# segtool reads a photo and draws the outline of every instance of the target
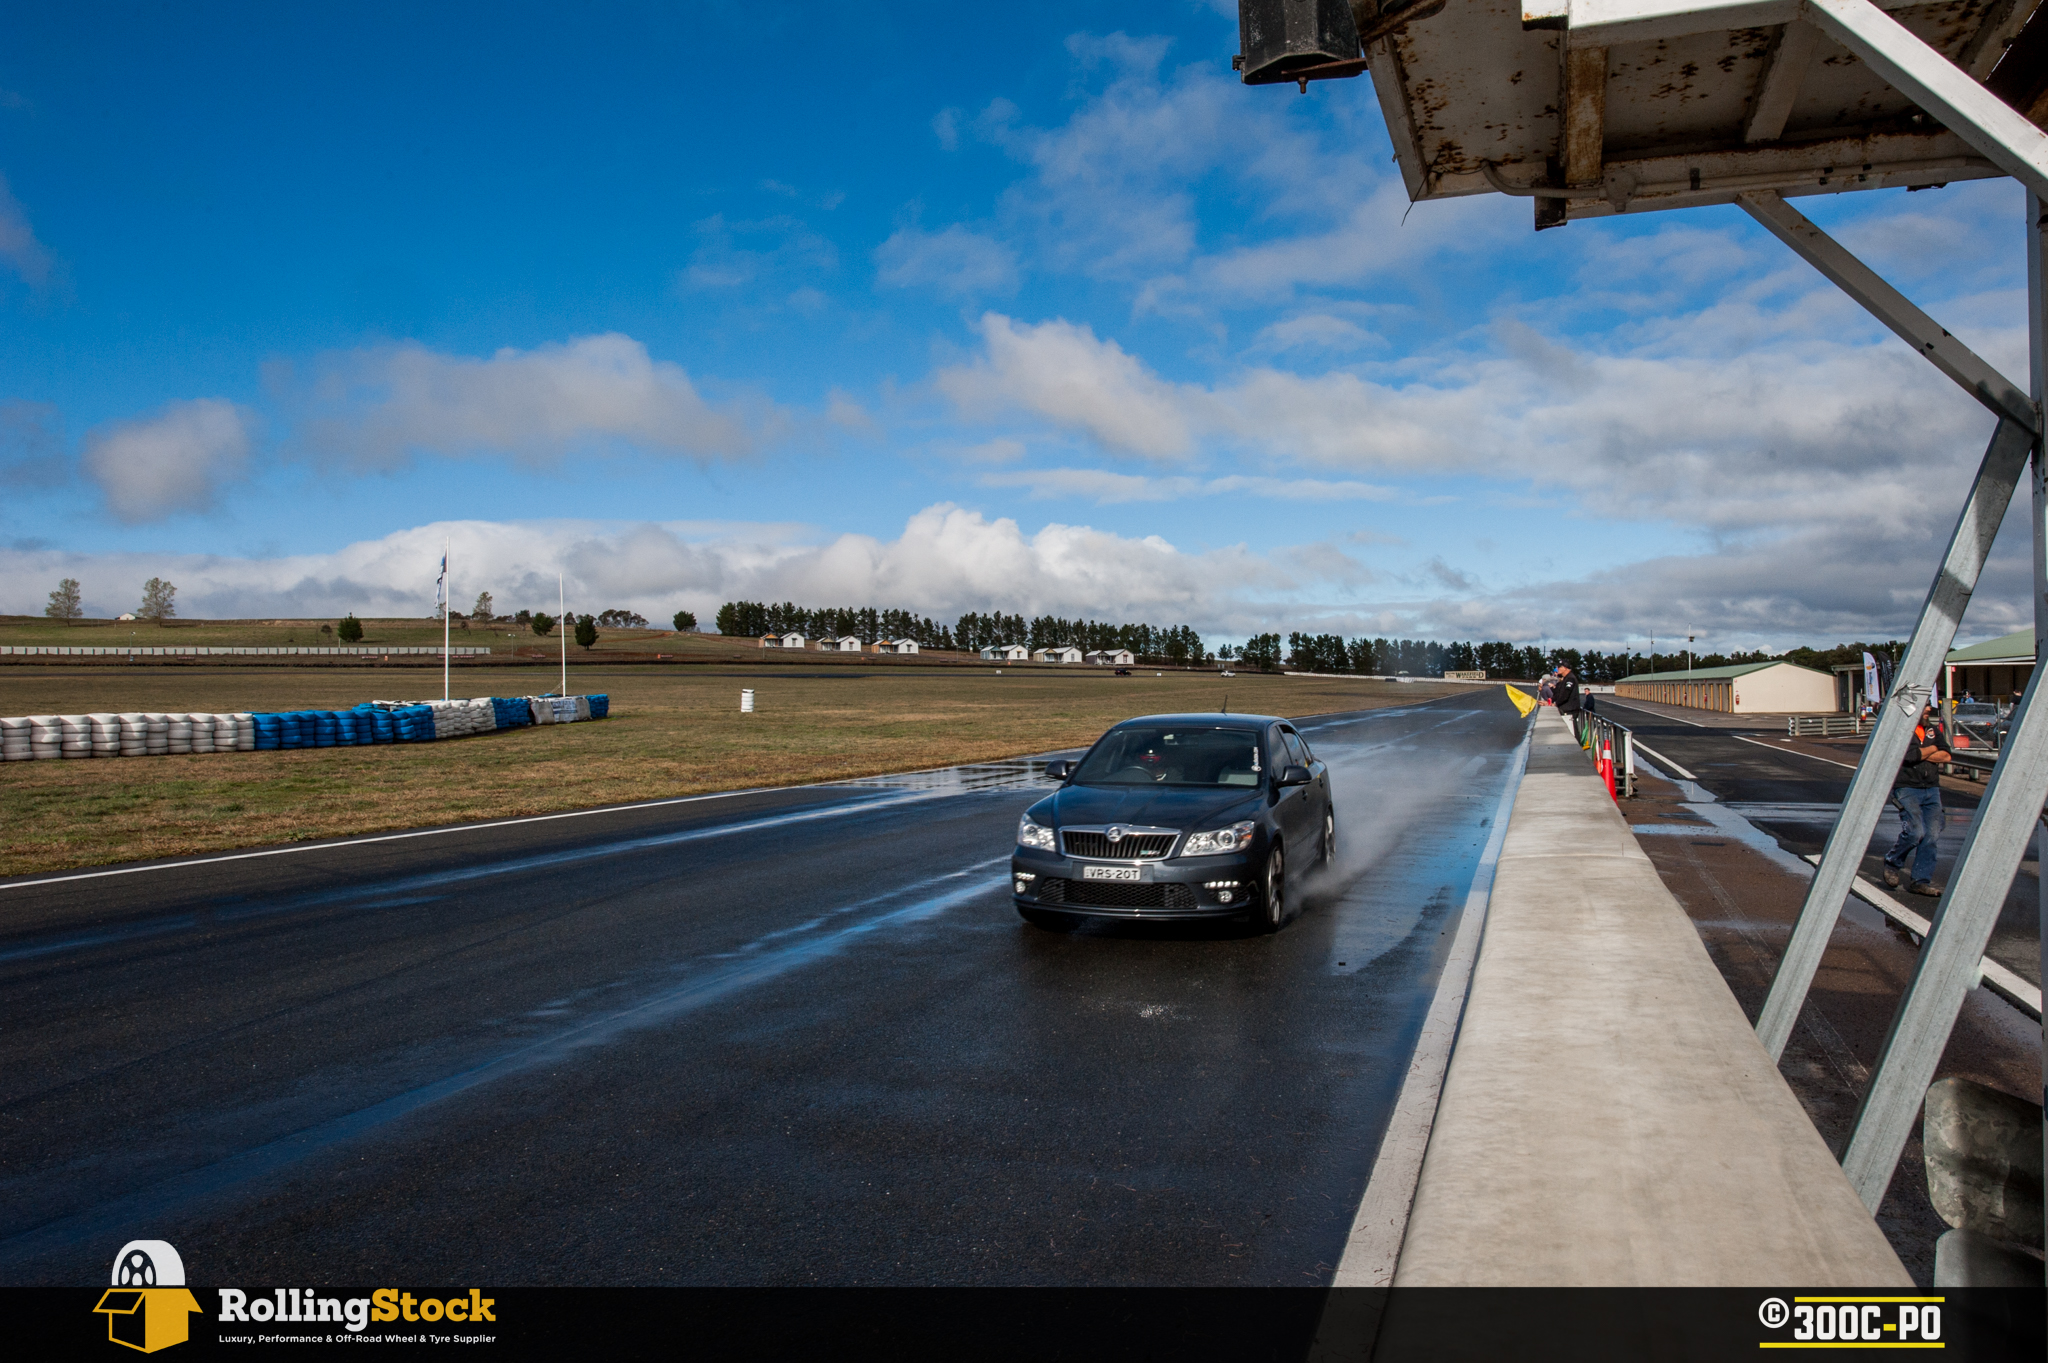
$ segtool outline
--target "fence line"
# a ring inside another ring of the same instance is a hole
[[[0,646],[0,656],[85,656],[89,657],[236,656],[440,656],[443,650],[434,646],[379,647],[375,646],[281,647],[233,646],[160,646],[156,647],[84,646]],[[447,650],[453,656],[483,656],[492,653],[491,647],[459,646]]]

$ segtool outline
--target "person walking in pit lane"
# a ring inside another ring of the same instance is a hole
[[[1910,872],[1909,891],[1918,895],[1939,896],[1944,888],[1933,881],[1940,833],[1946,825],[1939,789],[1940,766],[1952,759],[1948,739],[1939,722],[1937,706],[1930,701],[1914,731],[1894,785],[1893,800],[1899,811],[1902,826],[1898,841],[1884,857],[1883,878],[1887,886],[1897,888]]]

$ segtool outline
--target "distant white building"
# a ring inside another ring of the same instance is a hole
[[[1084,662],[1083,650],[1075,646],[1062,646],[1032,651],[1031,656],[1032,661],[1063,664],[1071,663],[1079,664]]]
[[[843,636],[818,640],[818,650],[823,651],[852,652],[857,653],[862,651],[863,641],[856,636]]]
[[[879,653],[911,655],[919,653],[919,645],[912,639],[905,638],[901,639],[887,639],[879,641],[875,646],[875,651]]]
[[[1019,644],[990,645],[980,650],[980,657],[985,660],[995,661],[1016,662],[1029,661],[1031,656],[1029,648]]]
[[[1130,650],[1118,649],[1114,650],[1100,650],[1086,655],[1086,661],[1091,664],[1100,665],[1129,666],[1135,662],[1135,656]]]
[[[771,634],[762,636],[760,640],[761,647],[803,650],[807,648],[809,643],[808,638],[800,633],[792,632],[779,635]]]
[[[138,617],[132,612],[125,612],[115,617],[119,621],[127,621],[131,622],[137,620]]]

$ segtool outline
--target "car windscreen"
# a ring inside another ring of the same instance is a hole
[[[1175,726],[1131,726],[1110,731],[1084,760],[1073,780],[1082,785],[1140,784],[1145,785],[1258,786],[1263,768],[1258,732],[1232,728],[1190,728]]]

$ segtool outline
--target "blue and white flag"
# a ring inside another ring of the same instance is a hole
[[[437,579],[437,605],[446,605],[446,592],[448,557],[445,551],[440,563],[440,575]]]

